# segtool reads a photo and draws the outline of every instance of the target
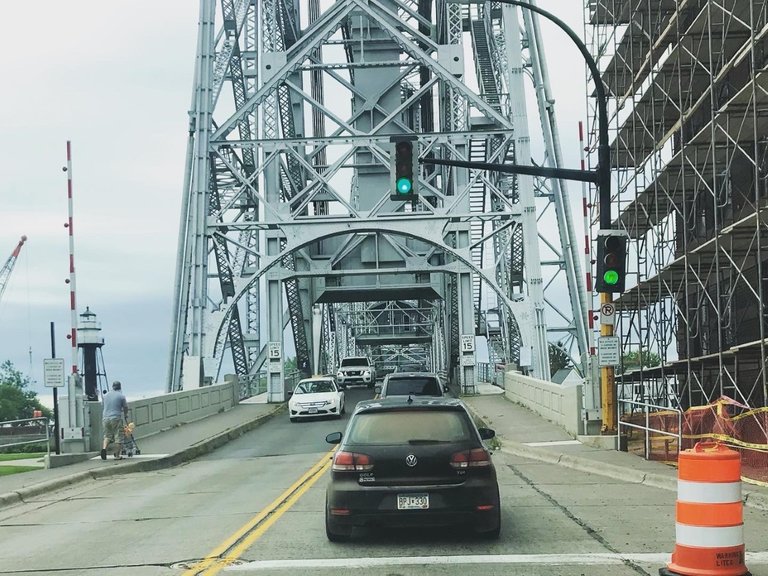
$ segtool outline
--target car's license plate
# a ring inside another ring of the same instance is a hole
[[[429,509],[429,494],[398,494],[397,497],[398,510],[406,510]]]
[[[311,414],[316,414],[318,413],[318,409],[315,407],[312,407],[308,408],[308,413]]]

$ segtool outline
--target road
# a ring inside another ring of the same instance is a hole
[[[369,574],[374,576],[465,575],[655,575],[668,559],[674,544],[674,493],[612,480],[555,466],[516,458],[498,452],[494,455],[501,486],[503,517],[502,538],[496,543],[465,536],[460,530],[376,531],[360,534],[352,543],[332,544],[326,540],[323,523],[324,492],[327,470],[309,480],[286,507],[270,508],[307,471],[326,462],[329,446],[323,441],[326,433],[343,429],[347,420],[318,420],[291,424],[285,414],[209,455],[176,468],[150,473],[139,473],[81,484],[0,512],[0,574],[69,574],[121,576],[182,575],[228,540],[237,558],[222,574],[290,575],[300,572],[314,576]],[[747,551],[760,553],[747,563],[754,576],[768,576],[768,514],[745,509]],[[348,390],[348,407],[372,393],[363,388]],[[255,525],[238,545],[232,535],[248,523]],[[261,524],[252,520],[262,512]]]

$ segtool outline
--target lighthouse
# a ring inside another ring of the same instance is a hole
[[[86,398],[90,401],[99,401],[99,389],[98,382],[100,377],[106,378],[101,348],[104,344],[104,338],[100,335],[101,329],[100,323],[96,319],[96,315],[86,306],[86,311],[79,316],[80,320],[77,327],[77,345],[82,351],[82,374],[84,381]],[[102,371],[99,372],[97,357],[101,360]]]

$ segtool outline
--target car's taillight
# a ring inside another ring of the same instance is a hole
[[[491,465],[490,456],[486,450],[482,448],[478,448],[470,450],[454,453],[451,458],[451,466],[456,469],[463,469],[473,467],[486,467]]]
[[[373,464],[372,460],[368,455],[350,452],[340,451],[335,455],[332,467],[332,471],[369,471],[373,469]]]

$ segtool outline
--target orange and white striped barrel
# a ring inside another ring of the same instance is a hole
[[[739,453],[719,443],[713,442],[700,442],[693,449],[680,452],[678,460],[678,490],[676,508],[676,543],[672,558],[666,569],[659,570],[662,575],[679,574],[687,576],[744,576],[749,575],[745,562],[745,549],[743,535],[743,511],[740,474],[741,462]]]

